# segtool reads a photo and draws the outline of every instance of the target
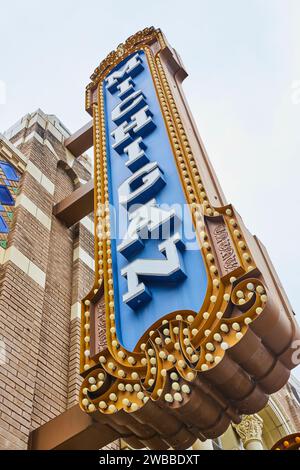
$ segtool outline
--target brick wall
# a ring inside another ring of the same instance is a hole
[[[40,337],[40,344],[38,358],[38,364],[32,418],[32,426],[36,427],[61,413],[66,409],[67,401],[69,357],[70,325],[72,270],[73,243],[72,230],[68,229],[53,215],[49,242],[48,255],[46,261],[46,279]],[[55,184],[54,203],[59,201],[63,196],[71,193],[74,189],[73,183],[67,174],[58,166]]]
[[[6,351],[6,362],[1,366],[0,379],[1,383],[0,400],[0,448],[15,449],[26,449],[28,437],[31,427],[31,416],[33,409],[33,400],[38,361],[39,343],[42,315],[43,289],[35,284],[26,274],[9,261],[5,267],[5,276],[2,283],[0,295],[0,310],[1,314],[0,327]]]
[[[67,228],[52,215],[53,204],[70,194],[81,180],[86,181],[91,177],[88,171],[78,160],[71,161],[59,132],[43,113],[28,115],[17,132],[12,131],[10,138],[17,146],[27,164],[21,180],[19,205],[15,208],[11,231],[8,238],[8,245],[3,262],[0,266],[0,340],[5,350],[5,359],[0,365],[0,449],[26,449],[30,431],[58,415],[76,402],[79,384],[79,319],[73,307],[89,290],[93,282],[93,269],[78,257],[74,261],[74,249],[78,247],[93,258],[93,236],[81,223],[71,229]]]

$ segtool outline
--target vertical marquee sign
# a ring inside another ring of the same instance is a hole
[[[232,421],[239,422],[241,414],[258,412],[266,403],[269,395],[284,385],[294,364],[292,359],[293,342],[299,335],[293,316],[264,250],[259,241],[250,235],[232,206],[226,204],[182,94],[181,83],[186,74],[175,51],[170,48],[161,32],[153,28],[148,28],[131,37],[107,57],[96,70],[87,89],[87,109],[94,118],[95,180],[95,256],[96,275],[94,288],[82,303],[81,373],[84,379],[80,393],[80,407],[88,413],[93,413],[134,447],[167,448],[187,448],[198,438],[203,439],[220,436]]]

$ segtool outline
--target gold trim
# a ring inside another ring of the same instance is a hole
[[[216,208],[211,205],[206,192],[183,125],[159,54],[155,56],[148,44],[156,39],[163,48],[163,37],[159,31],[150,28],[133,36],[103,61],[92,76],[94,87],[98,82],[98,105],[93,105],[95,129],[95,209],[96,279],[94,289],[83,301],[82,321],[84,322],[96,289],[103,283],[106,309],[107,339],[108,348],[93,358],[85,355],[89,345],[82,336],[82,374],[85,378],[80,393],[80,406],[87,412],[92,413],[98,408],[102,413],[111,414],[119,410],[134,412],[145,404],[149,398],[156,401],[162,396],[170,406],[174,406],[174,394],[166,392],[166,377],[173,369],[184,382],[186,393],[190,390],[188,385],[194,382],[198,373],[204,373],[221,362],[227,349],[238,343],[244,337],[250,323],[262,313],[267,300],[264,287],[256,278],[249,279],[250,274],[256,268],[233,209],[231,205]],[[113,67],[131,53],[138,50],[144,50],[163,115],[183,189],[190,206],[207,273],[208,285],[207,292],[200,312],[179,311],[168,314],[153,325],[141,338],[135,351],[131,353],[120,345],[116,336],[110,236],[109,204],[103,86],[101,82]],[[224,220],[243,267],[243,275],[232,279],[221,278],[214,261],[213,247],[206,226],[206,217],[212,218],[221,216]],[[242,311],[236,318],[227,318],[228,313],[235,307]]]

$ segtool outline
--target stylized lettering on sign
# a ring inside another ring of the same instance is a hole
[[[158,102],[144,51],[138,51],[122,63],[104,80],[103,87],[105,99],[105,117],[107,125],[107,134],[108,172],[111,191],[111,203],[114,207],[115,215],[114,227],[116,240],[112,243],[112,254],[114,270],[114,287],[117,300],[116,322],[119,339],[126,348],[133,349],[145,330],[161,317],[173,311],[181,309],[196,310],[200,308],[205,294],[207,282],[204,266],[199,246],[193,246],[192,250],[188,249],[186,233],[193,233],[193,225],[190,213],[183,218],[181,212],[186,202],[177,171],[168,135]],[[175,204],[179,210],[174,209]]]

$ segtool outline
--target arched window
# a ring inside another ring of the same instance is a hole
[[[5,161],[0,161],[0,247],[6,248],[7,242],[7,235],[9,232],[13,215],[13,209],[18,191],[20,175],[14,167],[9,163]]]

